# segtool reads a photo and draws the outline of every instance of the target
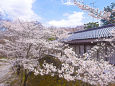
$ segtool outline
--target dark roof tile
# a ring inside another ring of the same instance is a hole
[[[67,38],[68,41],[75,40],[76,40],[79,39],[77,40],[82,39],[90,39],[101,38],[105,38],[112,37],[111,31],[114,30],[115,30],[115,25],[107,25],[109,26],[104,26],[92,29],[88,30],[78,31],[80,32],[74,32],[71,36]]]

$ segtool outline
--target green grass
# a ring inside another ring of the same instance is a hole
[[[95,85],[91,85],[88,83],[83,82],[79,80],[73,81],[68,81],[63,78],[60,78],[57,76],[43,75],[44,76],[40,75],[35,76],[32,72],[27,81],[27,86],[93,86]],[[19,77],[18,75],[19,78],[17,78],[13,81],[11,82],[10,86],[22,86],[20,82],[20,75]],[[107,86],[115,86],[115,84],[110,84]]]
[[[47,39],[50,41],[53,41],[57,39],[53,37],[52,37]]]
[[[0,59],[6,59],[6,57],[0,57]]]
[[[79,80],[75,81],[68,81],[63,78],[60,78],[57,76],[44,75],[42,76],[43,75],[38,75],[36,76],[32,73],[28,79],[27,86],[93,86],[87,83],[85,83]]]

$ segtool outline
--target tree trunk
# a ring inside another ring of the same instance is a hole
[[[29,58],[29,53],[32,46],[32,44],[29,44],[29,46],[27,52],[26,58]]]
[[[27,71],[27,69],[25,69],[24,74],[23,86],[27,86],[27,83],[28,77],[30,73],[30,72]]]

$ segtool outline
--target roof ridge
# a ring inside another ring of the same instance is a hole
[[[93,28],[86,30],[85,30],[74,32],[72,33],[78,33],[82,32],[95,30],[99,29],[103,29],[108,27],[112,27],[115,26],[115,22],[114,24],[111,24],[99,27]]]

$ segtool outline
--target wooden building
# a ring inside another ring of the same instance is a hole
[[[113,25],[101,26],[103,27],[94,28],[86,30],[76,32],[72,33],[70,37],[67,38],[67,42],[66,43],[70,45],[72,48],[73,46],[73,48],[76,53],[76,54],[81,55],[82,55],[90,50],[93,46],[98,45],[98,47],[101,43],[105,43],[106,45],[104,49],[104,50],[97,51],[97,52],[94,57],[99,58],[104,54],[108,55],[109,54],[111,53],[113,49],[111,48],[114,47],[110,45],[108,41],[104,40],[107,39],[108,39],[112,38],[112,34],[111,31],[114,30],[115,30],[115,24],[111,24]],[[108,57],[110,58],[106,57],[106,60],[109,60],[110,63],[115,64],[115,54],[112,54],[112,55]],[[104,52],[101,52],[102,51]]]

